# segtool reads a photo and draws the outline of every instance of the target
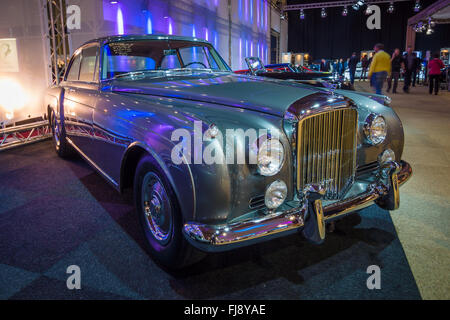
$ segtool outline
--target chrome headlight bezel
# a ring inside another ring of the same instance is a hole
[[[286,183],[282,180],[277,180],[273,182],[266,188],[264,201],[267,208],[271,209],[275,209],[282,205],[286,199],[288,191]]]
[[[363,129],[367,142],[372,145],[378,145],[384,142],[386,138],[387,134],[387,127],[386,122],[383,116],[374,113],[370,113],[366,118],[363,127]],[[381,133],[375,134],[373,130],[381,126],[383,128]]]
[[[258,173],[264,176],[273,176],[281,171],[284,164],[286,155],[284,147],[280,140],[272,138],[267,138],[261,142],[258,148],[257,157],[257,161]]]

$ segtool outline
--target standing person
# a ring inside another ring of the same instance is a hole
[[[391,74],[388,78],[388,83],[387,92],[389,92],[391,88],[392,82],[393,79],[394,81],[393,87],[392,89],[392,93],[397,93],[398,82],[401,68],[404,63],[402,55],[400,53],[400,49],[396,48],[393,53],[391,59]]]
[[[379,43],[374,46],[375,55],[373,56],[368,75],[369,79],[370,77],[371,84],[375,89],[376,94],[382,94],[382,87],[385,80],[391,73],[391,57],[384,50],[384,44]]]
[[[369,63],[368,58],[366,54],[364,54],[361,61],[361,65],[362,69],[361,73],[360,80],[364,80],[365,82],[365,78],[366,76],[367,70]]]
[[[325,72],[327,72],[328,71],[327,64],[325,59],[322,59],[320,65],[320,71]]]
[[[357,65],[359,61],[358,57],[357,57],[355,52],[353,52],[351,57],[349,58],[348,67],[349,67],[350,79],[351,84],[353,87],[354,83],[356,70]]]
[[[405,64],[404,85],[403,91],[406,93],[409,93],[409,89],[411,85],[412,76],[415,71],[417,68],[417,59],[416,54],[412,51],[412,47],[408,46],[407,50],[407,54],[404,57]]]
[[[343,76],[345,72],[347,65],[346,67],[346,62],[342,57],[340,60],[341,67],[340,71],[340,75]]]
[[[420,74],[421,62],[420,58],[415,54],[416,56],[415,63],[415,68],[416,69],[412,70],[412,86],[415,87],[416,81],[418,84],[418,80],[417,78],[419,75]]]
[[[344,62],[342,58],[340,60],[339,58],[338,65],[338,75],[341,76],[343,75],[344,71]]]
[[[433,86],[434,88],[435,95],[438,95],[439,87],[439,82],[441,75],[441,69],[445,67],[444,63],[439,58],[439,53],[435,53],[434,55],[433,53],[433,59],[430,60],[428,64],[429,76],[429,94],[432,94],[433,90]]]
[[[338,61],[337,59],[335,60],[334,61],[332,65],[332,67],[333,71],[332,69],[333,74],[339,73],[338,72]]]

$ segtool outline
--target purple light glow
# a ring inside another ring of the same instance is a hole
[[[147,19],[147,24],[146,28],[147,30],[147,34],[152,34],[152,21],[150,16],[148,16]]]
[[[256,9],[257,15],[257,26],[260,26],[260,0],[256,0],[257,2],[257,9],[256,7],[257,11]]]
[[[242,0],[239,0],[238,6],[239,18],[242,19]]]
[[[172,20],[169,16],[168,18],[168,34],[171,35],[173,34]]]
[[[242,67],[242,40],[240,37],[239,42],[239,63],[241,69]]]
[[[245,2],[245,19],[248,20],[248,1],[250,0],[244,0]]]
[[[117,32],[119,35],[123,35],[124,33],[124,24],[122,11],[120,7],[120,5],[117,10]]]

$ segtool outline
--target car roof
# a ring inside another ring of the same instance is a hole
[[[188,41],[211,44],[209,42],[203,39],[193,37],[181,36],[161,34],[131,34],[129,35],[113,35],[102,37],[85,42],[82,46],[91,43],[99,43],[103,45],[112,42],[117,42],[135,40],[175,40]]]

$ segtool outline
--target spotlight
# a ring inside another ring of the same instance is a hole
[[[393,2],[390,2],[390,4],[387,11],[389,12],[387,13],[393,13],[394,11],[394,6]]]
[[[359,8],[363,6],[365,4],[365,0],[357,0],[352,6],[353,9],[355,10],[359,10]]]
[[[305,15],[303,9],[301,9],[300,12],[300,18],[301,20],[305,19]]]
[[[111,0],[110,3],[111,4],[116,4],[119,2],[115,0]]]
[[[322,18],[326,18],[327,14],[324,7],[323,9],[322,7],[321,12],[321,16]]]
[[[372,14],[372,11],[368,6],[365,11],[365,14],[368,15]]]
[[[434,31],[431,27],[432,26],[428,26],[426,33],[427,35],[431,35]]]
[[[281,21],[282,20],[286,20],[284,19],[286,18],[284,14],[282,13],[280,16]]]
[[[348,13],[347,6],[345,6],[342,12],[342,16],[344,16],[344,17],[348,15]]]
[[[419,12],[421,8],[420,1],[421,0],[416,0],[415,5],[413,10],[415,11],[413,12]]]

